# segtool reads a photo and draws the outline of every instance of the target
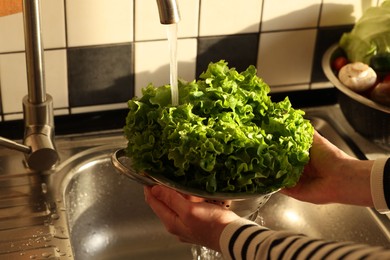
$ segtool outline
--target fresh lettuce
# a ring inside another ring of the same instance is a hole
[[[342,36],[339,42],[339,46],[345,51],[349,61],[354,62],[360,61],[368,65],[372,56],[381,53],[390,53],[390,0],[382,2],[381,6],[368,8],[354,26],[351,32],[345,33]]]
[[[143,96],[128,101],[129,111],[124,129],[125,135],[128,140],[127,153],[133,160],[135,170],[161,174],[177,182],[193,188],[203,189],[212,192],[236,192],[263,193],[295,185],[309,159],[309,148],[311,147],[314,130],[310,122],[303,117],[304,111],[293,109],[288,98],[278,103],[273,103],[268,95],[270,88],[262,79],[256,76],[255,66],[250,66],[246,71],[239,73],[234,69],[229,69],[226,62],[220,61],[216,63],[211,63],[206,71],[200,75],[200,80],[191,82],[179,81],[179,105],[175,107],[171,105],[170,85],[156,87],[151,84],[143,89]]]

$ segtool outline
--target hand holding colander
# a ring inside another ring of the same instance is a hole
[[[277,191],[263,194],[255,193],[226,193],[218,192],[212,193],[202,190],[187,187],[171,180],[160,174],[140,173],[136,172],[133,168],[131,159],[126,154],[124,149],[120,149],[112,154],[111,160],[115,168],[121,173],[133,180],[145,185],[155,185],[157,184],[166,186],[183,194],[204,198],[207,202],[221,205],[233,211],[238,215],[242,217],[248,217],[257,212],[260,207],[266,203],[272,194]]]

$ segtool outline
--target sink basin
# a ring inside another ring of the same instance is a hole
[[[70,237],[76,259],[176,259],[191,259],[190,246],[178,242],[174,237],[169,235],[144,200],[143,193],[143,186],[118,173],[113,167],[109,155],[115,150],[108,147],[101,147],[102,149],[95,154],[88,154],[89,159],[88,163],[79,165],[75,169],[75,175],[68,184],[65,193],[65,198],[70,231]]]
[[[141,185],[118,173],[111,164],[110,155],[118,148],[124,147],[126,143],[122,136],[118,135],[105,138],[107,139],[101,142],[109,145],[96,145],[96,139],[88,138],[90,144],[86,145],[84,141],[77,144],[77,140],[72,140],[72,147],[78,147],[79,151],[61,164],[56,173],[48,177],[48,186],[56,192],[53,196],[59,216],[57,226],[63,226],[68,232],[71,245],[75,259],[142,259],[192,259],[191,245],[181,243],[173,236],[168,233],[144,200],[143,189]],[[333,204],[325,205],[315,205],[298,201],[278,193],[273,195],[270,199],[260,210],[257,221],[273,229],[287,229],[307,234],[311,236],[335,240],[349,240],[376,245],[389,246],[390,240],[390,221],[384,216],[378,214],[369,208]],[[308,112],[308,116],[319,131],[338,146],[347,152],[356,156],[359,152],[339,135],[333,126],[321,117],[312,116]]]

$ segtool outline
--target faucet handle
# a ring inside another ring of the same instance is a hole
[[[44,171],[49,170],[56,164],[59,159],[58,154],[49,135],[49,136],[42,133],[38,133],[30,135],[25,138],[25,144],[31,147],[31,152],[25,154],[26,161],[29,168],[38,171]],[[43,132],[45,131],[40,131]]]
[[[175,24],[179,22],[180,20],[180,15],[178,5],[176,1],[177,0],[157,0],[157,2],[161,24]]]
[[[0,146],[1,146],[21,152],[25,153],[25,156],[28,167],[36,171],[44,171],[49,170],[56,164],[59,159],[58,154],[49,136],[44,133],[50,131],[50,128],[45,130],[41,130],[41,134],[36,134],[30,135],[25,138],[25,144],[20,144],[11,140],[1,137],[0,138]]]
[[[54,145],[54,127],[53,100],[51,96],[47,94],[45,102],[38,104],[31,103],[26,95],[23,100],[23,108],[25,124],[24,145],[25,145],[31,148],[30,153],[26,153],[26,160],[29,168],[39,171],[50,170],[56,163],[59,157]]]

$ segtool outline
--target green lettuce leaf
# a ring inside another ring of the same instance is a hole
[[[129,111],[124,132],[128,141],[127,154],[133,159],[135,170],[161,174],[186,186],[214,192],[236,192],[263,193],[295,185],[309,159],[309,150],[311,146],[314,130],[309,121],[304,118],[304,111],[293,109],[288,98],[278,103],[273,103],[269,95],[270,88],[261,78],[257,77],[255,67],[251,66],[240,74],[233,68],[229,68],[225,62],[210,63],[208,70],[201,74],[198,81],[189,82],[179,81],[179,106],[171,106],[171,94],[169,85],[158,87],[150,85],[143,89],[143,96],[128,101]]]
[[[355,24],[351,32],[345,33],[342,36],[339,42],[339,46],[346,52],[347,57],[351,62],[355,62],[359,61],[369,65],[372,56],[381,53],[390,53],[390,1],[384,1],[381,6],[368,8],[363,14],[363,15]]]

